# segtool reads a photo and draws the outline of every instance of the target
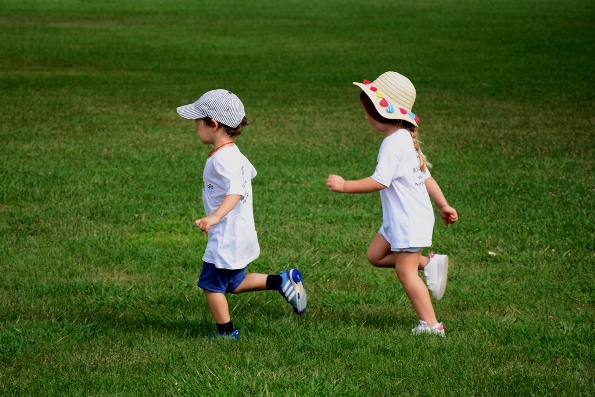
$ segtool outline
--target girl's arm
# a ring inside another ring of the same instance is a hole
[[[440,215],[446,225],[456,222],[458,220],[458,216],[457,212],[454,208],[449,206],[447,201],[439,186],[433,177],[429,177],[429,178],[425,180],[425,185],[429,195],[439,209]]]
[[[214,213],[206,217],[199,219],[195,221],[196,226],[200,228],[204,232],[208,233],[211,226],[218,224],[238,203],[243,196],[235,194],[231,194],[227,195],[223,201]]]
[[[326,185],[330,191],[345,193],[369,193],[378,191],[387,188],[370,177],[358,180],[352,180],[346,181],[341,177],[337,175],[329,175]]]

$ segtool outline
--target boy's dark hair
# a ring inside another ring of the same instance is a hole
[[[223,127],[226,131],[227,134],[232,138],[240,135],[242,131],[241,131],[244,126],[248,124],[248,119],[244,116],[242,120],[238,126],[234,128],[221,123],[219,123],[219,126]],[[214,124],[212,122],[212,118],[210,117],[205,117],[201,119],[204,121],[206,125],[210,127],[214,127]]]

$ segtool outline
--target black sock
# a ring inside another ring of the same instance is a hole
[[[282,279],[280,275],[273,274],[269,274],[266,280],[266,289],[269,290],[278,290],[281,285]]]
[[[229,323],[221,324],[216,324],[218,332],[221,334],[230,334],[234,331],[234,327],[232,321],[227,322]]]

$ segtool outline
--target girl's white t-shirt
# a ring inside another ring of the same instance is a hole
[[[430,171],[421,172],[418,154],[413,145],[413,140],[408,130],[400,129],[384,139],[379,150],[376,169],[371,178],[387,187],[380,192],[383,214],[383,223],[379,232],[390,244],[392,251],[408,248],[418,248],[431,246],[434,221],[434,214],[429,195],[425,186],[425,180],[430,177]]]
[[[203,183],[202,194],[204,209],[207,216],[213,214],[227,195],[234,194],[241,195],[242,199],[238,203],[218,224],[210,227],[207,246],[203,257],[203,261],[214,264],[219,269],[242,269],[259,256],[260,250],[253,215],[253,205],[251,180],[258,174],[250,162],[240,151],[237,146],[233,145],[218,151],[208,158],[203,173]]]

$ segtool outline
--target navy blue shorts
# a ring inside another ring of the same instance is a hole
[[[203,262],[202,270],[197,284],[199,288],[207,291],[221,293],[231,292],[235,291],[246,277],[246,268],[235,270],[221,269],[217,268],[213,263]]]

